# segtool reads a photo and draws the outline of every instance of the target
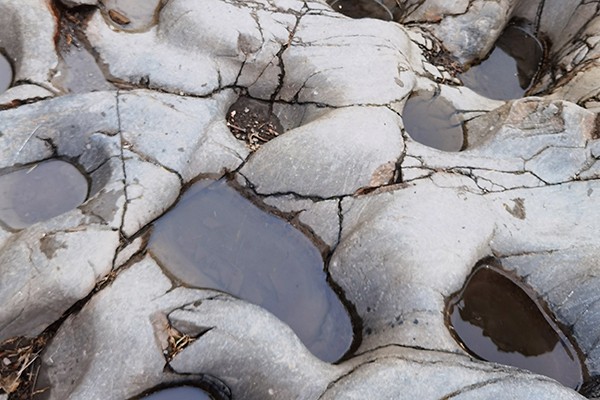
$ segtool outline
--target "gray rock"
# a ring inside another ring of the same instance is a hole
[[[180,176],[182,183],[186,183],[202,174],[222,174],[226,171],[235,170],[245,159],[249,152],[244,145],[233,136],[226,125],[225,118],[227,110],[237,97],[233,91],[227,89],[206,99],[178,96],[144,90],[137,90],[119,95],[120,127],[126,148],[138,154],[143,159]]]
[[[599,189],[597,180],[589,182],[573,182],[530,190],[522,189],[503,192],[486,196],[491,203],[498,220],[493,246],[496,254],[511,255],[531,252],[554,251],[568,248],[574,246],[596,246],[597,238],[590,234],[596,227],[596,203]]]
[[[0,94],[0,107],[5,108],[9,108],[32,99],[46,99],[54,96],[54,94],[48,90],[40,86],[26,84],[9,88],[8,90]]]
[[[510,14],[516,2],[515,0],[504,0],[491,2],[483,0],[475,0],[469,4],[468,12],[444,17],[444,11],[434,7],[429,12],[434,15],[431,19],[438,19],[436,24],[427,24],[430,29],[443,43],[445,48],[463,64],[469,64],[479,59],[484,59],[501,33],[509,19]]]
[[[42,0],[5,0],[0,6],[0,25],[4,27],[0,36],[0,46],[6,53],[13,65],[15,82],[21,81],[38,85],[52,91],[53,87],[50,82],[52,75],[58,64],[58,57],[54,44],[54,35],[57,29],[57,24],[49,2]]]
[[[459,355],[444,353],[416,351],[412,349],[391,346],[382,351],[370,354],[349,374],[336,381],[320,398],[329,400],[336,399],[361,399],[373,397],[391,399],[438,399],[442,398],[475,399],[487,398],[502,399],[534,399],[542,397],[566,399],[584,399],[579,394],[560,385],[550,379],[491,364],[482,363]]]
[[[597,109],[599,37],[595,2],[535,2],[509,0],[444,2],[437,0],[384,1],[399,21],[410,22],[410,30],[394,22],[343,17],[322,1],[276,0],[165,1],[156,19],[128,26],[113,21],[107,9],[117,4],[109,1],[63,0],[65,6],[90,5],[97,7],[82,30],[94,56],[86,55],[95,71],[102,69],[118,90],[39,100],[60,93],[54,86],[60,68],[53,38],[58,27],[48,1],[5,1],[0,6],[0,20],[7,29],[0,38],[21,83],[0,97],[0,122],[0,173],[57,156],[75,162],[90,178],[89,200],[72,211],[19,230],[0,229],[0,340],[17,335],[36,336],[78,300],[89,296],[79,310],[68,316],[43,354],[39,386],[50,386],[46,399],[123,399],[138,395],[157,385],[221,380],[237,399],[471,398],[583,398],[547,378],[513,368],[471,359],[452,337],[444,321],[445,300],[462,286],[476,262],[491,255],[533,287],[579,343],[593,381],[600,375],[599,301],[597,275],[599,166],[596,114],[566,100]],[[223,177],[227,172],[280,210],[294,214],[333,250],[327,270],[362,320],[362,340],[356,352],[333,366],[318,360],[308,352],[290,329],[266,311],[225,294],[176,286],[146,250],[153,222],[175,203],[182,189],[199,177]],[[455,84],[440,49],[466,64],[485,57],[512,16],[535,20],[539,10],[540,29],[553,43],[546,54],[554,62],[542,71],[532,92],[545,96],[505,102],[489,100]],[[403,129],[403,104],[412,93],[432,89],[458,109],[459,119],[466,122],[467,150],[446,154],[413,141]],[[252,152],[229,132],[225,114],[239,95],[262,100],[279,118],[285,132]],[[35,103],[19,107],[15,100]]]
[[[201,95],[207,95],[226,86],[234,85],[239,77],[248,83],[257,81],[263,71],[271,62],[289,35],[285,20],[285,14],[279,14],[277,8],[272,8],[270,13],[261,11],[257,12],[255,20],[251,13],[251,6],[230,4],[216,0],[205,3],[198,3],[182,1],[170,1],[160,11],[159,25],[136,35],[112,29],[110,24],[100,12],[96,12],[87,27],[86,36],[108,66],[110,73],[114,78],[135,84],[142,82],[149,88],[157,88],[174,93]],[[149,64],[147,60],[160,53],[165,55],[160,60]],[[224,16],[228,16],[230,23],[224,20]],[[163,74],[164,70],[170,70],[170,74]],[[188,40],[192,35],[196,40]],[[268,98],[271,93],[263,93]]]
[[[215,295],[214,292],[180,289],[172,290],[172,284],[152,259],[147,257],[126,270],[108,287],[93,297],[79,313],[67,319],[44,353],[42,361],[44,365],[43,372],[39,379],[40,388],[47,385],[51,388],[45,395],[45,399],[122,399],[134,396],[162,383],[174,383],[185,379],[166,370],[167,362],[165,355],[168,346],[169,324],[166,316],[174,309]],[[187,379],[201,379],[189,375]]]
[[[123,155],[127,180],[126,190],[127,208],[124,217],[122,229],[125,235],[131,236],[140,230],[144,226],[164,213],[178,198],[182,187],[182,183],[179,176],[161,166],[145,161],[134,153],[125,150]]]
[[[60,317],[70,306],[90,293],[98,280],[105,276],[111,269],[113,255],[118,245],[118,233],[100,226],[91,226],[81,231],[59,230],[45,230],[41,228],[31,228],[15,235],[3,246],[0,262],[3,267],[1,274],[0,294],[3,307],[0,313],[0,340],[15,336],[35,336]],[[78,264],[72,261],[80,260]]]
[[[223,296],[205,300],[173,312],[168,316],[174,327],[181,329],[183,333],[188,329],[205,331],[199,339],[174,358],[169,365],[178,373],[184,374],[195,373],[207,373],[219,377],[232,391],[234,397],[242,396],[246,399],[291,398],[314,399],[327,388],[328,384],[339,376],[344,369],[323,363],[310,354],[288,327],[263,310],[257,307]]]
[[[2,237],[0,298],[5,306],[0,313],[0,338],[5,339],[12,336],[35,336],[56,320],[74,303],[87,295],[99,280],[111,270],[115,250],[119,244],[119,229],[124,201],[122,166],[118,160],[120,149],[115,143],[114,133],[118,128],[114,93],[96,93],[77,97],[66,97],[49,100],[11,110],[2,111],[0,130],[4,133],[0,138],[2,167],[33,163],[49,157],[64,157],[78,160],[82,169],[90,174],[91,185],[88,201],[81,206],[62,215]],[[48,114],[53,115],[52,121],[47,119]]]
[[[339,238],[340,225],[339,214],[339,200],[324,200],[316,202],[310,199],[298,199],[291,195],[268,197],[264,199],[265,203],[278,209],[283,212],[297,214],[299,222],[307,226],[327,245],[332,249],[337,245]]]
[[[300,222],[310,227],[315,234],[327,244],[330,248],[334,248],[338,244],[339,236],[339,201],[333,200],[331,201],[322,201],[314,204],[314,206],[300,212],[299,217]]]
[[[409,95],[415,83],[414,70],[420,71],[418,59],[421,51],[411,41],[402,27],[375,20],[359,20],[341,19],[315,13],[307,15],[301,18],[290,45],[282,55],[285,71],[283,85],[278,95],[282,100],[325,104],[335,106],[360,105],[384,105],[400,101]],[[358,30],[364,32],[359,36],[352,34]],[[391,58],[396,62],[390,63]]]
[[[585,174],[593,174],[592,166],[595,162],[588,145],[594,136],[595,124],[594,114],[571,103],[533,98],[514,101],[467,122],[468,144],[467,149],[459,154],[439,151],[408,140],[406,146],[407,150],[401,166],[404,179],[409,181],[431,176],[437,171],[454,172],[470,178],[481,193],[494,192],[525,187],[537,187],[545,185],[567,182]]]
[[[374,173],[381,166],[390,162],[395,164],[403,151],[403,142],[400,130],[400,120],[396,114],[384,107],[350,107],[331,111],[318,119],[293,130],[263,145],[248,161],[239,172],[253,184],[258,194],[294,193],[301,196],[311,196],[326,198],[351,194],[363,187],[368,187]],[[284,159],[284,164],[280,169],[272,166]]]
[[[586,364],[591,374],[597,375],[600,367],[599,339],[597,330],[593,328],[599,323],[600,315],[598,297],[596,290],[598,284],[597,267],[598,254],[595,248],[583,244],[578,246],[550,253],[546,252],[528,253],[521,255],[509,256],[501,259],[503,267],[516,272],[521,276],[525,276],[528,284],[536,290],[551,307],[556,310],[557,315],[562,322],[570,328],[586,358]],[[538,268],[541,264],[545,268]]]
[[[403,22],[407,23],[410,22],[437,22],[447,16],[465,14],[468,10],[469,2],[465,0],[462,0],[450,3],[439,0],[426,0],[413,11],[404,17]]]
[[[342,204],[343,220],[341,240],[330,261],[329,270],[334,281],[341,286],[347,298],[354,304],[363,324],[362,350],[372,349],[391,343],[445,351],[459,351],[459,347],[447,330],[443,319],[444,297],[459,289],[466,276],[477,261],[489,254],[489,243],[494,233],[494,220],[482,199],[461,189],[459,179],[453,178],[454,188],[443,189],[428,181],[420,184],[401,186],[390,192],[344,200]]]

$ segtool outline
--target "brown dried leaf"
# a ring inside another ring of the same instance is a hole
[[[120,25],[128,25],[131,21],[127,16],[118,11],[114,9],[110,9],[108,12],[109,17],[116,23]]]

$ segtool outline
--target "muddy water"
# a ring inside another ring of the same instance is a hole
[[[571,388],[578,389],[583,382],[583,372],[576,349],[553,319],[537,301],[529,289],[501,269],[487,265],[479,265],[468,279],[464,288],[449,300],[447,312],[448,323],[455,337],[470,353],[485,360],[518,367],[551,377]]]
[[[437,96],[432,92],[421,92],[410,97],[407,101],[403,110],[402,116],[405,128],[410,137],[414,140],[424,145],[445,151],[461,151],[464,141],[464,134],[461,122],[453,106],[441,97]]]
[[[176,206],[156,222],[148,249],[175,278],[191,286],[221,290],[263,307],[289,325],[312,353],[326,361],[337,361],[349,348],[354,337],[349,316],[341,302],[326,281],[322,258],[318,250],[306,236],[287,222],[260,209],[222,181],[200,181],[190,187]]]
[[[534,37],[526,25],[509,25],[498,39],[495,47],[486,60],[479,64],[474,66],[460,76],[463,84],[478,93],[489,98],[500,100],[505,100],[523,97],[526,91],[531,85],[543,58],[543,48],[541,42]]]
[[[0,94],[8,89],[11,85],[13,78],[13,73],[11,65],[7,58],[0,52]]]
[[[374,18],[389,21],[393,19],[393,15],[388,7],[376,0],[327,0],[327,3],[335,10],[351,18]]]
[[[107,17],[112,23],[120,29],[128,31],[141,31],[146,30],[156,24],[161,5],[161,0],[100,0],[105,7]]]
[[[74,165],[62,160],[50,160],[35,164],[7,173],[0,175],[0,221],[10,228],[15,229],[21,229],[38,222],[47,220],[71,210],[83,203],[88,195],[88,181]]]
[[[178,387],[174,387],[158,391],[142,398],[144,400],[212,400],[212,397],[202,390],[198,388],[190,386],[182,386]]]

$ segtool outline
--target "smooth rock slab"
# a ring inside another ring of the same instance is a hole
[[[301,17],[291,43],[282,56],[286,74],[278,98],[287,101],[298,101],[302,103],[315,103],[333,106],[366,105],[383,105],[399,102],[408,97],[415,83],[415,71],[422,71],[419,65],[420,49],[409,40],[408,35],[401,26],[377,20],[354,20],[346,18],[336,18],[320,12],[313,12]],[[362,32],[357,36],[352,32]]]
[[[345,368],[337,368],[320,361],[310,354],[288,327],[260,308],[224,297],[201,302],[173,312],[168,316],[174,326],[182,330],[212,328],[180,354],[176,356],[170,364],[175,371],[182,374],[197,373],[208,373],[219,377],[232,391],[234,397],[241,396],[246,399],[283,399],[292,398],[315,399]]]
[[[295,129],[267,143],[254,153],[239,172],[252,183],[257,193],[265,195],[292,193],[302,196],[326,198],[351,194],[363,187],[368,187],[372,177],[378,168],[387,163],[395,164],[403,151],[403,141],[400,129],[401,121],[395,113],[384,107],[349,107],[332,110],[314,121]]]
[[[428,181],[421,184],[401,185],[391,192],[342,200],[343,219],[341,240],[330,261],[329,270],[334,281],[340,285],[348,298],[354,305],[363,323],[363,341],[360,350],[372,349],[390,343],[447,351],[458,351],[459,347],[449,334],[443,320],[444,296],[459,288],[474,264],[489,253],[489,242],[494,232],[494,221],[481,198],[458,188],[440,188]],[[458,186],[459,181],[454,179],[453,183]]]
[[[439,186],[440,180],[425,180],[414,185],[400,186],[392,192],[370,195],[342,203],[343,217],[342,238],[330,261],[330,274],[356,306],[363,321],[363,342],[360,349],[371,349],[390,343],[444,351],[460,351],[454,341],[448,337],[443,316],[446,297],[457,290],[477,261],[489,256],[510,257],[512,268],[527,278],[535,271],[535,289],[548,299],[550,310],[559,318],[559,322],[572,329],[586,357],[586,364],[596,370],[599,338],[595,329],[600,313],[596,311],[599,293],[594,283],[598,268],[591,260],[596,258],[597,238],[589,233],[600,229],[596,195],[599,189],[596,181],[571,183],[534,189],[508,190],[484,196],[475,195],[469,190],[461,189],[461,178],[436,173],[436,176],[445,176],[444,187]],[[562,254],[576,243],[579,249],[570,260],[575,266],[564,266],[568,259]],[[436,211],[440,204],[444,205],[444,213]],[[519,266],[521,258],[528,263]]]
[[[172,309],[215,295],[215,292],[180,289],[172,290],[172,284],[152,259],[147,257],[123,272],[116,281],[96,296],[77,314],[67,319],[44,353],[42,360],[44,367],[38,383],[38,387],[51,386],[42,398],[49,399],[111,399],[120,400],[134,396],[162,383],[176,382],[182,378],[163,370],[167,363],[163,351],[167,349],[168,323],[166,316]]]
[[[186,93],[203,96],[227,86],[234,85],[243,72],[245,82],[254,82],[261,76],[261,72],[274,60],[281,47],[287,40],[295,19],[292,11],[286,21],[286,14],[280,14],[277,8],[265,7],[269,12],[257,12],[254,19],[249,3],[243,2],[231,4],[217,0],[208,0],[202,3],[177,0],[168,2],[160,11],[158,25],[145,32],[133,34],[112,29],[110,23],[106,21],[99,11],[95,13],[87,27],[86,36],[108,66],[110,74],[116,79],[137,84],[144,81],[147,87],[158,88],[174,93]],[[304,3],[297,1],[295,5],[300,8]],[[271,93],[261,93],[267,99]],[[164,54],[159,58],[155,58],[154,54]],[[276,84],[270,84],[270,89],[274,90]],[[171,73],[165,74],[165,69]],[[226,17],[229,22],[222,19]]]
[[[57,29],[57,22],[52,12],[50,2],[43,0],[5,0],[0,5],[0,24],[3,28],[0,34],[0,48],[5,50],[14,68],[14,83],[24,82],[32,83],[53,91],[57,90],[50,83],[52,75],[58,64],[58,56],[54,44],[54,35]]]
[[[125,148],[140,155],[145,161],[153,163],[179,175],[184,184],[202,174],[220,174],[227,170],[234,170],[242,163],[249,153],[245,146],[231,134],[225,122],[226,112],[237,96],[232,90],[225,90],[207,98],[186,97],[144,90],[137,90],[119,94],[118,99],[121,129]]]
[[[87,295],[94,287],[97,281],[109,272],[112,264],[112,257],[118,245],[118,233],[96,226],[83,231],[45,231],[39,228],[32,228],[12,236],[8,244],[2,247],[0,262],[2,269],[0,273],[0,300],[3,306],[0,312],[0,340],[16,336],[35,336],[56,320],[73,304]],[[72,262],[73,258],[81,260],[81,266]]]
[[[264,199],[265,203],[276,208],[285,213],[298,213],[298,221],[310,228],[314,234],[332,249],[338,244],[340,227],[339,224],[339,200],[332,200],[314,201],[310,199],[298,199],[291,195],[268,197]]]
[[[514,101],[466,122],[468,148],[460,153],[442,152],[407,140],[407,150],[401,166],[402,174],[405,182],[431,176],[439,171],[454,172],[472,179],[477,191],[481,193],[500,192],[508,189],[531,188],[570,181],[586,174],[593,176],[596,160],[592,153],[595,134],[595,114],[571,103],[532,97]]]
[[[130,237],[151,221],[163,214],[178,198],[182,183],[178,175],[158,165],[145,161],[134,153],[124,151],[125,174],[129,177],[127,188],[128,207],[124,217],[122,231]]]
[[[531,400],[540,398],[571,399],[585,399],[577,393],[564,387],[552,380],[537,375],[522,373],[510,368],[476,361],[461,356],[444,353],[417,351],[411,349],[390,347],[367,356],[365,360],[349,374],[335,382],[320,398],[324,400],[344,399],[355,400],[368,398],[391,399],[507,399]]]

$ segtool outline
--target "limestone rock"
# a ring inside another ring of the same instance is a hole
[[[324,198],[347,195],[367,186],[378,167],[389,162],[395,163],[403,151],[403,142],[400,130],[400,121],[397,115],[386,108],[372,107],[350,107],[331,111],[317,120],[290,131],[261,147],[249,160],[240,171],[253,185],[259,194],[292,193],[302,196],[314,196]],[[280,160],[285,160],[281,168],[272,168]],[[377,121],[373,124],[363,124],[367,120]]]

